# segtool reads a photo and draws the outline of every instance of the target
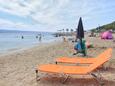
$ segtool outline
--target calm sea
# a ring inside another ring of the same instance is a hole
[[[40,43],[44,43],[51,42],[57,39],[51,34],[53,33],[45,32],[33,32],[19,31],[0,31],[0,53],[3,52],[10,51],[8,50],[13,50],[17,49],[22,48],[30,47]],[[41,35],[41,41],[39,41],[40,33]],[[23,40],[22,38],[23,35]]]

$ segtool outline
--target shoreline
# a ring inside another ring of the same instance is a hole
[[[17,32],[14,31],[13,33],[7,32],[1,33],[0,36],[0,54],[5,53],[11,51],[12,51],[25,47],[25,48],[29,46],[33,46],[32,47],[35,45],[40,44],[40,42],[44,43],[51,42],[55,40],[59,40],[57,39],[49,32],[43,32],[42,34],[43,36],[41,40],[39,40],[39,36],[36,32],[32,33],[34,32],[19,32],[21,31]],[[24,38],[23,39],[20,37],[24,36]]]
[[[35,49],[33,48],[42,46],[43,47],[45,45],[52,45],[56,43],[54,42],[58,42],[58,43],[62,41],[60,40],[52,40],[54,41],[40,43],[37,44],[37,43],[27,47],[14,48],[6,50],[7,51],[0,52],[0,58],[3,56],[17,53],[22,52],[28,50]]]

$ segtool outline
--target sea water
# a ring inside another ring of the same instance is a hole
[[[14,32],[10,31],[6,31],[4,32],[0,32],[0,53],[5,52],[11,50],[15,50],[16,49],[29,47],[43,43],[46,43],[51,42],[57,39],[51,34],[53,33],[47,32],[33,32],[19,31],[12,31]],[[41,42],[39,39],[41,33]],[[23,40],[22,38],[23,35]]]

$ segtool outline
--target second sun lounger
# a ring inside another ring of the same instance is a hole
[[[78,64],[76,63],[85,64],[91,64],[95,62],[97,60],[99,60],[99,58],[95,57],[90,58],[92,57],[83,58],[85,57],[77,57],[73,58],[69,57],[62,57],[60,58],[56,58],[56,64],[59,63],[67,63]],[[113,49],[109,48],[107,49],[103,52],[100,54],[106,55],[104,54],[109,53],[111,56],[111,50]],[[103,58],[102,56],[101,58]]]

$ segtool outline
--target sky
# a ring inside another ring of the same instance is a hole
[[[67,29],[65,28],[73,29],[77,28],[78,24],[79,18],[82,17],[84,28],[85,30],[89,30],[96,27],[113,22],[114,20],[115,22],[115,0],[0,0],[0,29],[6,30],[5,29],[11,30],[38,31],[43,31],[54,32],[61,29]]]

